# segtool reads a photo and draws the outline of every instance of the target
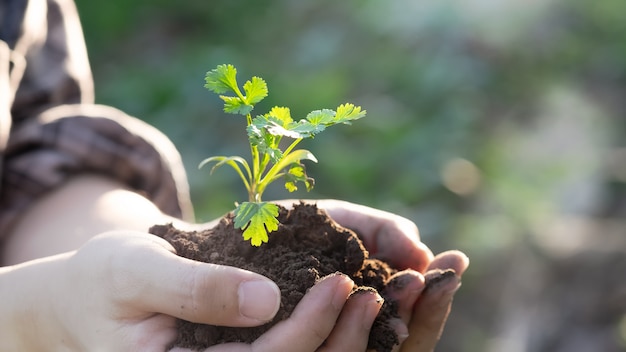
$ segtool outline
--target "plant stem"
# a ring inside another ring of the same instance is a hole
[[[303,138],[299,138],[295,139],[285,151],[284,150],[284,155],[288,155],[296,146]]]
[[[276,176],[286,165],[284,165],[284,162],[278,162],[271,167],[259,182],[258,187],[257,193],[262,194],[267,186],[277,179]],[[281,161],[284,161],[287,157],[297,145],[304,138],[299,138],[294,140],[284,152]]]
[[[261,195],[258,191],[258,187],[260,180],[260,164],[258,148],[250,143],[252,159],[252,176],[250,182],[250,187],[248,193],[250,203],[251,202],[261,202]],[[250,126],[252,123],[252,118],[250,113],[246,114],[247,126]]]

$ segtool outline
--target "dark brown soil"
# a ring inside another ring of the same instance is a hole
[[[254,248],[248,241],[244,241],[240,230],[233,228],[233,213],[225,215],[215,228],[200,232],[185,232],[177,230],[170,225],[155,225],[149,232],[164,238],[173,245],[179,255],[198,261],[234,266],[262,274],[276,282],[282,293],[281,306],[274,320],[262,326],[249,328],[234,328],[199,324],[179,320],[179,336],[173,345],[199,350],[223,342],[252,342],[278,322],[287,318],[310,287],[323,277],[332,273],[341,272],[351,277],[357,286],[354,291],[372,288],[377,290],[386,300],[371,330],[368,348],[381,352],[390,351],[398,341],[396,333],[388,323],[389,319],[397,316],[397,308],[394,301],[384,295],[384,289],[390,277],[396,270],[380,260],[368,258],[368,253],[355,233],[340,226],[314,205],[297,203],[292,210],[281,209],[279,216],[280,225],[278,230],[269,234],[269,242]]]

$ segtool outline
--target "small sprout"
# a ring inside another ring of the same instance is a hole
[[[297,183],[302,182],[308,191],[313,188],[314,180],[307,175],[302,160],[318,161],[310,151],[294,148],[305,138],[311,138],[328,127],[337,124],[348,124],[366,115],[366,111],[350,103],[340,105],[336,110],[325,109],[312,111],[304,118],[298,121],[292,119],[290,109],[286,107],[274,107],[267,113],[253,118],[251,113],[257,103],[263,100],[268,94],[267,84],[263,79],[255,76],[244,83],[242,92],[237,82],[237,70],[232,64],[218,66],[205,75],[205,87],[218,95],[224,102],[224,109],[226,113],[242,115],[246,117],[247,125],[246,129],[249,141],[252,158],[250,162],[239,156],[214,156],[201,161],[199,168],[214,162],[211,172],[223,165],[229,165],[234,169],[242,180],[248,192],[248,201],[239,203],[234,212],[234,226],[243,230],[244,240],[250,240],[254,247],[268,241],[268,234],[278,229],[278,205],[262,201],[261,196],[269,184],[282,178],[285,183],[285,188],[291,192],[297,190]],[[284,150],[279,147],[284,137],[293,140]]]

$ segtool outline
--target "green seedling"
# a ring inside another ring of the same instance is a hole
[[[214,162],[211,172],[223,165],[230,165],[241,178],[248,192],[248,202],[236,203],[234,226],[242,230],[244,240],[250,240],[254,247],[268,241],[268,234],[278,229],[278,206],[272,203],[262,201],[262,196],[268,185],[280,179],[284,180],[286,189],[291,192],[296,191],[298,182],[303,183],[308,191],[314,186],[314,180],[307,175],[302,160],[318,161],[310,151],[295,148],[304,139],[313,137],[330,126],[337,124],[348,124],[366,115],[366,111],[350,103],[340,105],[336,110],[326,109],[312,111],[304,118],[298,121],[293,120],[289,108],[275,106],[267,113],[253,118],[251,114],[256,104],[263,100],[268,94],[267,84],[263,79],[255,76],[243,84],[243,93],[237,82],[237,70],[232,64],[218,66],[205,75],[205,87],[218,95],[224,102],[224,112],[245,116],[247,124],[246,128],[251,152],[250,162],[239,156],[214,156],[201,161],[199,168]],[[282,150],[280,145],[283,138],[288,138],[292,143],[282,143],[288,146]]]

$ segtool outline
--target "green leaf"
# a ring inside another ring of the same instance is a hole
[[[298,163],[294,163],[285,175],[285,187],[289,192],[293,192],[298,189],[296,183],[299,182],[303,182],[305,185],[308,192],[313,188],[314,184],[314,179],[307,176],[305,170],[304,165]]]
[[[246,115],[252,111],[256,103],[260,101],[268,95],[268,89],[265,81],[258,77],[254,77],[244,84],[245,97],[240,91],[236,80],[237,70],[233,65],[219,65],[214,69],[208,72],[205,77],[205,87],[210,90],[218,94],[229,92],[235,93],[236,96],[220,95],[220,97],[224,102],[224,111],[228,113]]]
[[[273,120],[269,120],[265,127],[268,133],[275,136],[283,136],[295,139],[300,138],[305,138],[309,137],[309,134],[300,132],[294,129],[290,128],[286,128],[281,125]]]
[[[206,73],[205,78],[205,88],[210,90],[217,94],[221,94],[229,91],[236,92],[238,89],[236,77],[237,71],[233,65],[229,64],[227,65],[219,65],[214,69]]]
[[[306,120],[308,120],[311,124],[316,125],[327,125],[332,123],[336,115],[335,111],[328,109],[323,109],[321,110],[316,110],[311,112],[306,116]]]
[[[246,130],[248,135],[249,141],[252,146],[257,146],[260,144],[264,143],[263,138],[264,140],[264,123],[258,118],[253,119],[251,124],[247,126]]]
[[[289,128],[292,132],[298,133],[304,138],[310,138],[326,129],[326,125],[320,124],[314,124],[304,118],[296,123],[293,123]]]
[[[213,174],[214,170],[223,165],[227,164],[234,168],[235,170],[240,171],[239,167],[237,163],[241,164],[246,170],[250,175],[250,169],[247,162],[244,158],[237,156],[232,156],[228,157],[224,156],[213,156],[205,159],[200,163],[198,167],[199,169],[211,162],[216,162],[216,164],[211,168],[210,173]]]
[[[300,164],[301,160],[310,160],[317,163],[317,160],[313,154],[310,151],[302,149],[299,149],[285,155],[273,166],[271,170],[265,177],[269,178],[273,182],[278,177],[280,172],[295,163]]]
[[[243,86],[246,97],[247,102],[249,105],[253,105],[259,102],[265,98],[268,94],[268,90],[266,82],[261,78],[254,76],[251,80],[247,81]]]
[[[279,145],[280,138],[269,133],[267,129],[269,122],[264,116],[257,116],[247,128],[249,141],[252,146],[257,147],[260,153],[269,155],[273,162],[277,162],[281,158],[283,154],[278,145]]]
[[[261,184],[269,184],[286,175],[286,174],[281,172],[293,164],[301,164],[301,160],[310,160],[317,163],[317,160],[313,154],[310,151],[302,149],[298,150],[294,150],[289,153],[283,155],[283,156],[275,165],[274,164],[261,181]],[[313,186],[313,182],[310,182],[309,186],[312,187]]]
[[[269,113],[257,116],[252,122],[255,127],[254,131],[248,130],[249,136],[251,132],[259,134],[260,133],[265,133],[274,136],[280,137],[284,136],[295,139],[308,137],[308,136],[292,129],[295,126],[292,119],[288,108],[280,107],[273,107]],[[270,146],[274,148],[278,147],[278,142],[280,142],[280,138],[275,139],[275,144]]]
[[[302,149],[298,149],[300,150],[295,150],[290,153],[283,158],[280,162],[281,169],[283,169],[289,165],[293,163],[298,163],[302,160],[310,160],[314,162],[318,162],[316,158],[310,151]]]
[[[334,118],[334,123],[348,123],[363,117],[366,115],[366,111],[361,109],[361,107],[350,103],[346,103],[341,105],[337,108],[335,117]]]
[[[277,205],[271,203],[263,202],[258,203],[252,202],[243,202],[238,205],[234,212],[235,216],[234,223],[235,227],[243,230],[243,236],[244,240],[251,240],[252,246],[259,246],[263,243],[268,241],[268,233],[272,232],[278,229],[279,222],[277,218],[278,217],[279,209]]]
[[[228,113],[245,115],[252,111],[253,107],[252,105],[245,104],[240,98],[228,96],[220,95],[220,97],[224,102],[224,111]]]
[[[226,164],[230,166],[235,170],[242,180],[246,188],[246,189],[250,189],[250,185],[248,179],[252,179],[252,173],[248,163],[244,158],[237,156],[232,156],[228,157],[224,156],[215,156],[203,160],[198,167],[199,169],[212,162],[216,162],[216,164],[211,168],[210,173],[211,174],[219,167]],[[243,173],[238,163],[245,169],[247,176]]]
[[[328,127],[340,123],[347,123],[365,116],[366,111],[361,111],[361,108],[349,103],[338,106],[336,112],[329,109],[316,110],[309,113],[306,118],[301,120],[296,123],[293,123],[286,128],[293,133],[299,133],[301,138],[311,137],[323,131]]]
[[[275,106],[265,115],[268,119],[272,118],[278,121],[280,121],[280,125],[284,127],[287,126],[293,122],[293,120],[290,113],[290,109],[286,107],[283,107]]]

